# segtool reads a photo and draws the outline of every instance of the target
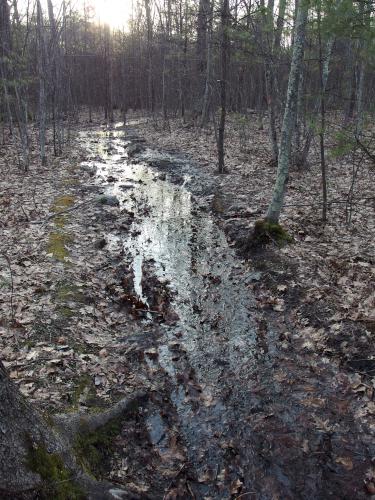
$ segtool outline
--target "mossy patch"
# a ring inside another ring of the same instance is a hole
[[[54,255],[52,256],[63,263],[69,255],[68,249],[65,247],[72,241],[72,237],[62,232],[56,232],[58,231],[50,233],[47,248],[48,253]]]
[[[80,290],[78,286],[74,284],[70,284],[62,281],[57,283],[56,287],[55,296],[55,300],[61,302],[70,302],[74,301],[75,302],[84,303],[85,301],[83,293]]]
[[[56,198],[52,207],[52,211],[56,213],[57,213],[70,207],[74,204],[75,199],[73,196],[69,195],[63,195],[63,196]]]
[[[287,243],[291,243],[293,239],[285,229],[279,224],[270,222],[266,220],[259,220],[255,223],[253,235],[254,242],[260,244],[275,243],[279,245],[283,245]]]
[[[90,408],[95,411],[96,410],[100,411],[103,409],[104,403],[98,396],[96,392],[94,384],[92,379],[89,375],[85,374],[80,376],[76,382],[75,387],[70,397],[71,404],[72,406],[72,410],[77,410],[81,402],[84,402],[85,406]],[[75,348],[76,352],[80,351],[79,350],[76,345]]]
[[[64,195],[55,199],[54,203],[51,208],[54,213],[58,214],[69,208],[74,205],[75,199],[72,195]],[[66,225],[67,221],[67,216],[62,213],[59,215],[55,215],[54,220],[55,226],[61,229]]]
[[[59,306],[57,309],[58,314],[64,318],[69,319],[73,317],[74,316],[74,312],[70,307],[66,306]]]
[[[81,432],[76,439],[73,447],[76,455],[82,466],[86,471],[98,479],[102,478],[107,474],[110,469],[110,459],[113,454],[114,444],[115,438],[120,434],[122,427],[122,418],[115,418],[99,429],[93,432]]]
[[[41,476],[43,484],[38,498],[47,499],[53,498],[56,500],[75,500],[87,498],[81,488],[74,482],[73,475],[65,466],[61,457],[56,453],[49,453],[43,444],[34,445],[30,446],[27,463],[30,469]]]

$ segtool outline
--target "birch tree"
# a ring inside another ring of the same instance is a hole
[[[225,173],[225,159],[224,161],[225,149],[224,143],[225,137],[225,132],[227,88],[228,53],[229,49],[229,35],[228,31],[229,27],[229,0],[222,0],[221,11],[221,68],[220,91],[220,116],[218,134],[218,173]]]
[[[296,19],[292,58],[289,77],[286,102],[281,132],[278,162],[277,174],[272,196],[266,216],[266,221],[272,223],[278,224],[284,200],[289,171],[289,167],[292,137],[294,128],[296,107],[298,96],[298,87],[303,61],[304,49],[307,23],[309,8],[309,0],[302,0],[299,4]]]

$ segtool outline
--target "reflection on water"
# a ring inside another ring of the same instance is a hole
[[[201,362],[206,364],[204,345],[213,338],[225,339],[225,344],[220,349],[235,372],[239,370],[238,362],[244,363],[243,354],[238,355],[238,349],[250,352],[254,341],[249,313],[252,297],[246,293],[243,282],[235,283],[239,275],[239,265],[227,243],[225,236],[207,213],[197,211],[193,203],[191,194],[183,184],[179,186],[160,178],[157,172],[145,164],[132,164],[126,160],[126,142],[122,137],[124,131],[118,130],[96,136],[97,142],[91,144],[94,157],[100,155],[101,160],[95,162],[98,182],[105,185],[108,192],[118,197],[121,207],[135,214],[135,221],[130,231],[122,235],[123,243],[132,256],[136,291],[141,299],[145,300],[142,290],[142,263],[153,259],[159,279],[167,279],[176,295],[175,306],[187,335],[185,339],[186,347],[202,358]],[[108,177],[112,178],[110,183],[105,183]]]
[[[188,188],[189,178],[183,175],[181,184],[177,185],[168,181],[168,174],[163,176],[145,163],[132,164],[127,158],[123,131],[118,130],[105,134],[88,134],[84,137],[95,161],[97,182],[106,187],[108,194],[117,196],[120,201],[120,208],[135,213],[134,221],[130,230],[121,235],[120,239],[127,252],[131,254],[134,273],[134,288],[140,299],[145,302],[142,286],[142,270],[144,261],[152,261],[159,280],[168,280],[174,293],[174,307],[180,319],[176,327],[164,325],[164,335],[159,346],[159,362],[176,384],[171,398],[180,416],[186,441],[192,443],[190,460],[197,463],[197,447],[203,449],[205,457],[202,464],[221,464],[223,460],[223,449],[213,445],[214,435],[228,431],[246,418],[242,403],[248,390],[244,383],[253,355],[255,339],[253,323],[249,311],[253,300],[243,281],[243,271],[228,246],[225,236],[206,211],[198,211]],[[173,354],[167,345],[175,339],[176,328],[182,334],[181,341],[196,381],[203,388],[200,397],[210,402],[202,405],[198,413],[187,395],[186,384],[179,382]],[[163,428],[150,420],[150,428]],[[152,157],[153,151],[146,151],[147,158]],[[160,435],[151,436],[157,442]],[[224,391],[227,395],[225,403],[223,396]]]

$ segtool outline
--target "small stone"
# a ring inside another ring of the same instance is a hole
[[[119,201],[117,197],[112,195],[102,195],[97,198],[97,202],[100,204],[111,206],[119,206]]]
[[[104,248],[106,246],[107,242],[105,238],[102,238],[96,241],[94,246],[96,247],[94,248],[100,249],[100,250]]]

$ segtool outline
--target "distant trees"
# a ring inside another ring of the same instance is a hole
[[[28,123],[34,119],[38,125],[41,163],[47,162],[45,146],[47,127],[52,126],[54,154],[60,155],[68,136],[65,131],[71,121],[78,119],[80,109],[101,110],[108,121],[115,120],[114,111],[118,109],[125,120],[128,108],[149,111],[157,127],[159,116],[164,128],[168,129],[170,117],[177,117],[195,126],[215,128],[218,140],[218,171],[225,170],[225,125],[227,113],[256,114],[267,119],[270,164],[279,165],[276,190],[284,191],[289,167],[308,168],[309,153],[315,138],[319,138],[325,205],[328,197],[329,177],[324,132],[329,114],[343,111],[346,120],[343,131],[364,146],[363,131],[366,124],[366,112],[372,109],[374,42],[374,6],[370,0],[338,0],[332,3],[312,0],[304,25],[305,55],[299,50],[298,83],[295,79],[294,56],[300,28],[295,8],[300,2],[263,0],[134,0],[132,14],[124,30],[115,30],[96,22],[90,2],[85,2],[83,12],[75,10],[64,0],[55,11],[51,1],[32,0],[27,4],[0,0],[0,119],[2,127],[17,139],[21,167],[27,168],[29,153]],[[270,219],[277,219],[276,200],[274,192],[273,207],[269,212]]]

